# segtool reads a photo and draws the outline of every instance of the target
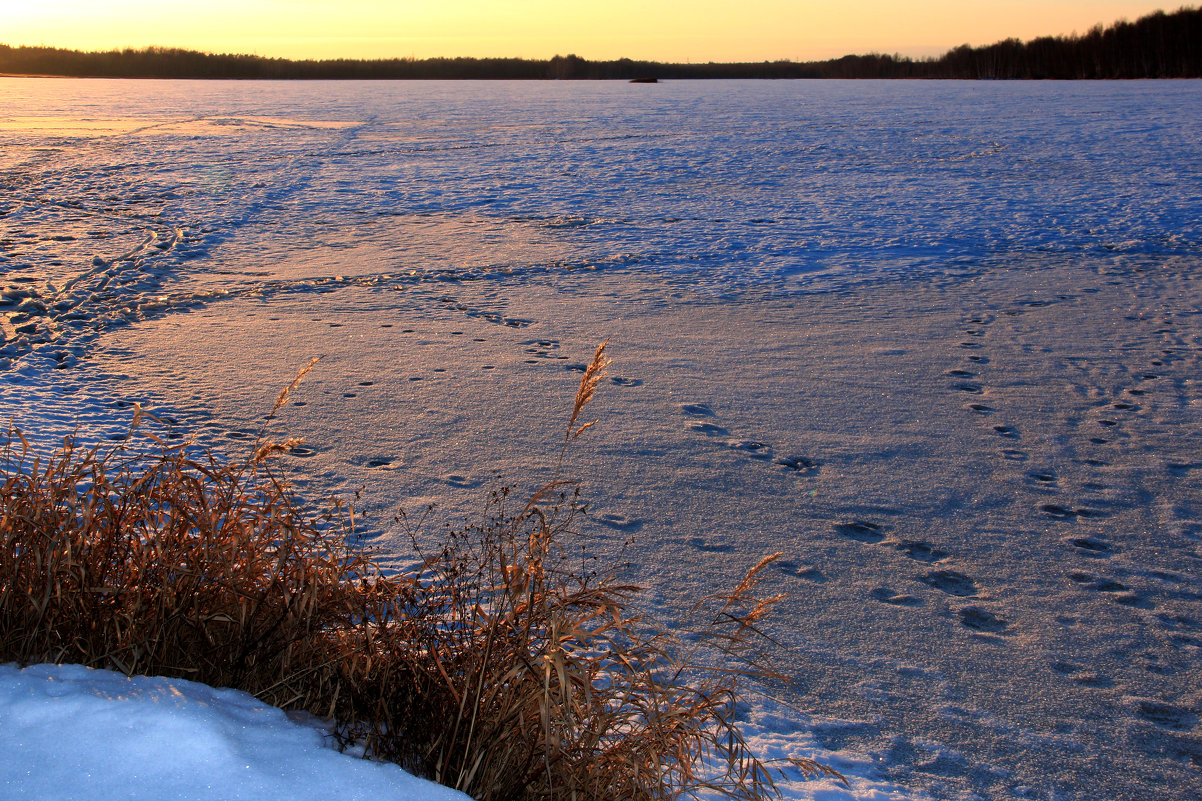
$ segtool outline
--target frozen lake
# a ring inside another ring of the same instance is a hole
[[[629,264],[721,290],[751,283],[804,291],[1038,253],[1196,254],[1202,246],[1202,85],[1198,82],[1047,83],[927,82],[672,82],[649,86],[613,82],[369,83],[140,82],[0,79],[5,266],[16,270],[32,254],[19,235],[30,226],[50,226],[83,239],[121,233],[119,224],[182,232],[181,258],[207,255],[234,269],[288,260],[305,276],[322,271],[515,271]],[[353,265],[340,264],[336,253],[357,250]]]
[[[293,83],[0,79],[0,410],[43,446],[78,428],[87,439],[123,439],[134,402],[226,453],[245,450],[277,393],[313,355],[326,355],[279,420],[306,443],[286,463],[305,495],[355,498],[362,537],[398,563],[412,556],[392,514],[433,503],[450,517],[472,513],[496,479],[541,483],[554,472],[563,418],[593,347],[608,336],[616,361],[591,410],[601,421],[566,469],[585,482],[590,545],[623,563],[669,620],[699,594],[732,583],[764,553],[784,553],[766,584],[788,595],[772,625],[799,714],[767,702],[750,710],[753,739],[773,756],[817,754],[853,775],[858,799],[1010,799],[1191,801],[1202,793],[1202,696],[1198,696],[1202,619],[1202,81],[1086,83],[804,82]],[[852,795],[789,780],[785,798],[831,801]]]

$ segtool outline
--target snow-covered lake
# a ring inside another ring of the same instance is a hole
[[[1202,235],[1202,81],[1086,83],[895,82],[435,83],[296,83],[0,79],[0,411],[45,445],[78,427],[88,438],[122,437],[135,401],[221,448],[244,448],[275,394],[312,355],[329,354],[283,421],[308,441],[290,462],[304,491],[361,497],[365,536],[387,554],[402,549],[387,522],[399,503],[469,511],[498,474],[550,469],[561,415],[596,341],[611,336],[616,365],[597,402],[594,452],[570,467],[588,481],[598,549],[632,560],[657,607],[670,610],[775,550],[786,552],[771,588],[791,593],[776,630],[809,721],[767,702],[750,712],[756,740],[772,754],[817,754],[851,773],[860,798],[1119,799],[1196,797],[1202,753],[1198,661],[1202,646],[1202,398],[1198,282]],[[849,798],[838,787],[795,784],[786,798]]]
[[[755,282],[804,290],[1033,252],[1195,254],[1202,245],[1202,85],[1197,82],[1049,83],[925,82],[672,82],[647,86],[613,82],[247,83],[4,80],[0,82],[7,237],[38,225],[86,239],[89,230],[117,234],[114,223],[182,230],[187,244],[180,255],[204,255],[236,268],[312,251],[310,260],[324,264],[331,250],[372,247],[371,270],[521,270],[536,266],[632,264],[721,288]],[[19,239],[4,263],[18,268],[32,253]]]

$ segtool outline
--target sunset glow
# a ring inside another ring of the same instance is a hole
[[[961,44],[983,45],[1002,39],[1083,33],[1094,25],[1135,18],[1158,9],[1175,10],[1158,0],[993,0],[918,0],[906,3],[883,0],[850,0],[837,4],[806,0],[610,0],[603,4],[575,4],[552,0],[454,0],[182,0],[166,3],[155,0],[46,0],[0,0],[0,44],[40,45],[89,50],[157,46],[291,58],[496,57],[546,58],[571,52],[589,59],[633,58],[667,61],[817,60],[851,53],[884,52],[916,56],[935,55]]]

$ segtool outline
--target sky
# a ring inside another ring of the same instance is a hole
[[[540,59],[570,53],[594,60],[629,58],[679,62],[789,60],[817,60],[855,53],[882,52],[915,56],[936,55],[960,44],[983,45],[1003,39],[1084,33],[1094,25],[1138,17],[1160,8],[1171,12],[1183,4],[1151,0],[795,0],[596,0],[586,3],[563,0],[102,0],[0,0],[0,44],[42,45],[89,50],[158,46],[292,58],[516,57]]]

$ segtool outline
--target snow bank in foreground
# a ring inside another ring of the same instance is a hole
[[[23,669],[0,664],[0,798],[9,799],[159,801],[170,799],[230,801],[275,799],[302,800],[451,801],[468,796],[413,776],[394,765],[368,761],[336,751],[320,730],[291,720],[284,712],[239,691],[213,688],[186,680],[125,675],[76,665],[37,665]],[[850,790],[831,780],[784,780],[781,787],[784,798],[820,801],[906,801],[916,796],[858,773],[871,773],[871,766],[824,753],[823,759],[848,774]],[[762,711],[751,723],[753,745],[773,752],[768,757],[813,753],[812,743],[782,736],[768,713]]]
[[[291,721],[283,712],[242,692],[176,679],[125,676],[75,665],[37,665],[22,670],[2,664],[0,674],[0,796],[7,799],[159,801],[170,799],[229,801],[275,799],[326,801],[331,798],[382,801],[453,801],[467,796],[408,774],[395,765],[366,761],[334,750],[319,730]]]

